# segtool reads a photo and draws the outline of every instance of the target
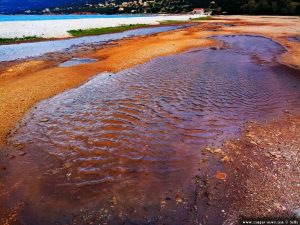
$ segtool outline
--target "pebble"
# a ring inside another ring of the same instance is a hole
[[[41,122],[48,122],[50,120],[48,118],[44,118],[39,121]]]
[[[293,212],[294,216],[298,219],[300,219],[300,208],[293,210]]]
[[[222,172],[218,171],[215,175],[216,178],[220,180],[226,180],[227,176],[227,174]]]
[[[70,168],[71,167],[71,163],[70,162],[66,162],[64,165],[65,168]]]
[[[230,162],[230,158],[228,156],[224,156],[221,160],[221,162],[225,163]]]
[[[19,153],[20,156],[24,156],[26,153],[27,152],[21,151]]]
[[[111,200],[111,204],[116,205],[117,205],[117,199],[114,195]]]

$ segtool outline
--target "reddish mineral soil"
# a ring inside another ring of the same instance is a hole
[[[0,224],[179,224],[235,224],[240,217],[291,217],[300,215],[300,185],[299,162],[300,136],[300,72],[279,62],[298,68],[300,63],[296,59],[298,42],[289,40],[300,28],[291,28],[299,23],[299,18],[221,17],[221,19],[207,22],[195,27],[153,36],[123,40],[114,45],[95,50],[89,49],[70,53],[65,56],[55,53],[56,59],[44,62],[52,56],[44,56],[35,61],[5,63],[0,88],[2,98],[0,118],[8,118],[1,128],[6,145],[0,155]],[[77,56],[84,58],[95,58],[100,61],[69,67],[58,67],[61,62]],[[79,87],[60,93],[65,89],[77,86],[96,74],[93,78]],[[55,96],[40,102],[28,111],[33,104],[54,94]],[[179,53],[192,47],[196,48]]]

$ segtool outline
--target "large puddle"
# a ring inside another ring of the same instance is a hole
[[[20,59],[24,59],[30,57],[37,57],[47,53],[70,50],[81,45],[96,44],[103,44],[112,41],[130,37],[146,35],[154,34],[162,32],[165,32],[184,27],[184,26],[165,26],[145,28],[135,29],[122,32],[118,33],[99,35],[93,36],[88,36],[68,39],[37,42],[31,43],[26,43],[6,45],[0,45],[0,62],[17,60]]]
[[[201,158],[201,148],[207,145],[220,143],[223,139],[237,134],[245,121],[250,120],[263,121],[282,114],[284,110],[300,111],[300,72],[274,62],[276,57],[284,51],[282,47],[266,38],[253,36],[222,36],[214,38],[224,43],[222,48],[193,50],[177,55],[157,58],[149,62],[116,74],[101,74],[80,87],[66,92],[38,104],[25,118],[8,141],[14,146],[23,146],[26,153],[21,162],[15,162],[13,168],[7,172],[7,185],[23,184],[9,190],[14,194],[14,200],[7,200],[8,205],[22,201],[22,206],[19,215],[22,221],[32,224],[82,224],[88,220],[96,224],[107,222],[111,224],[162,224],[169,221],[173,224],[184,224],[187,220],[188,216],[187,210],[189,203],[193,201],[191,184],[193,176],[201,172],[198,162]],[[205,224],[218,224],[222,218],[215,213],[215,219]],[[222,166],[217,164],[212,167],[210,171],[215,171]],[[196,220],[204,222],[204,217]],[[29,175],[25,180],[24,174]]]

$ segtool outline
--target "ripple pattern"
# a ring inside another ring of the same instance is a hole
[[[284,51],[280,46],[266,38],[250,36],[223,36],[215,38],[224,43],[224,48],[195,50],[173,56],[157,58],[147,63],[116,74],[101,74],[80,87],[66,92],[42,102],[28,114],[14,136],[9,140],[13,143],[20,142],[27,146],[42,146],[48,154],[54,156],[67,164],[68,178],[57,185],[69,185],[78,187],[111,184],[138,183],[145,179],[172,184],[180,178],[190,174],[199,158],[199,150],[205,145],[220,140],[225,136],[237,133],[243,122],[247,120],[263,120],[279,114],[284,110],[300,110],[300,80],[298,72],[276,63],[273,58]]]

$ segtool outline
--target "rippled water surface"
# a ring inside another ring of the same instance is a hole
[[[289,37],[289,40],[295,42],[300,42],[300,36],[296,36],[292,37]]]
[[[29,156],[40,166],[39,170],[45,177],[38,192],[51,197],[46,208],[53,211],[53,218],[62,218],[62,214],[70,216],[71,209],[81,206],[99,210],[108,201],[108,196],[117,196],[119,208],[116,212],[123,214],[129,210],[140,219],[145,215],[151,215],[160,207],[157,199],[166,197],[166,193],[187,190],[192,178],[200,169],[197,163],[201,157],[201,150],[205,145],[217,143],[227,136],[237,135],[244,121],[251,120],[262,121],[281,114],[285,110],[298,111],[300,107],[300,81],[299,72],[276,63],[274,58],[283,52],[283,47],[266,38],[251,36],[222,36],[214,38],[224,43],[222,48],[193,50],[178,55],[158,58],[137,67],[115,74],[101,74],[80,87],[63,93],[53,98],[43,101],[29,113],[9,141],[13,144],[23,144],[29,152]],[[44,221],[43,213],[39,219],[32,216],[34,210],[42,210],[44,205],[34,206],[42,199],[31,198],[32,205],[26,213],[28,221]],[[73,199],[77,204],[64,205]],[[59,208],[58,213],[52,208]]]

